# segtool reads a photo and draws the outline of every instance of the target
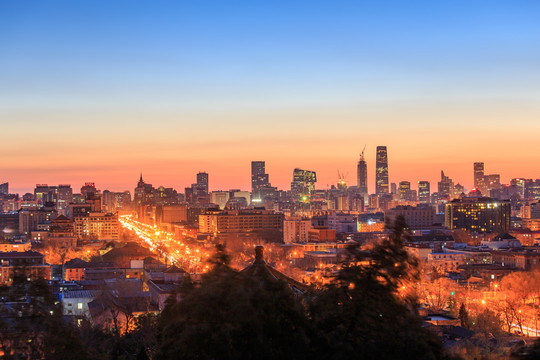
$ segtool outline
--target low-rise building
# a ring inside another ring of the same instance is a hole
[[[420,260],[423,261],[427,261],[428,259],[428,255],[432,253],[433,251],[433,247],[426,243],[419,244],[417,243],[409,243],[405,245],[405,249],[406,249],[408,253]]]
[[[529,247],[529,248],[509,250],[500,250],[492,252],[493,260],[494,263],[504,267],[508,267],[526,271],[532,271],[540,269],[540,249],[536,247]]]
[[[309,238],[309,231],[312,227],[311,219],[306,217],[301,217],[291,216],[285,218],[283,225],[284,242],[285,244],[298,243],[304,243],[308,242]]]
[[[101,290],[68,290],[61,293],[61,299],[63,310],[63,314],[65,315],[81,317],[89,317],[89,309],[88,304],[101,294]]]
[[[428,265],[433,267],[438,270],[447,272],[452,271],[456,271],[459,266],[465,264],[465,254],[458,252],[452,253],[445,252],[441,253],[434,253],[428,254]]]
[[[66,262],[63,267],[63,279],[66,281],[81,281],[85,280],[84,273],[85,269],[89,266],[89,263],[79,258],[75,258]]]
[[[502,233],[491,239],[481,241],[482,246],[485,246],[495,250],[502,249],[521,248],[522,246],[521,242],[517,239],[511,235],[507,233]]]
[[[311,228],[308,232],[308,242],[335,242],[336,240],[336,230],[327,228],[325,227],[313,227],[315,228]]]
[[[49,280],[51,275],[50,266],[44,262],[44,255],[40,253],[29,250],[31,251],[19,252],[6,252],[0,253],[0,285],[11,285],[11,284],[16,276],[23,276],[30,281],[33,281],[41,278]]]
[[[0,252],[25,252],[31,250],[31,243],[29,242],[2,242],[4,243],[0,243]]]
[[[464,263],[468,265],[477,264],[493,264],[493,258],[491,253],[488,248],[468,247],[469,246],[461,248],[446,248],[444,252],[451,253],[460,253],[464,255]]]

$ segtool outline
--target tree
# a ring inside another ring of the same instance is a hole
[[[62,312],[60,306],[49,318],[46,325],[46,330],[43,339],[42,351],[45,359],[56,360],[62,360],[76,357],[78,359],[83,360],[88,359],[87,350],[83,344],[78,329],[71,323],[66,323],[62,318]]]
[[[535,305],[540,299],[540,270],[529,272],[515,272],[508,275],[503,278],[500,284],[498,295],[497,308],[500,312],[505,322],[506,328],[510,332],[514,324],[518,326],[523,332],[523,322],[534,318]]]
[[[160,345],[156,359],[304,359],[309,355],[307,321],[303,308],[290,289],[280,280],[268,278],[262,280],[234,270],[228,266],[229,259],[223,247],[219,247],[212,261],[214,265],[211,271],[203,276],[200,286],[182,289],[182,298],[177,302],[171,300],[163,313],[167,314],[167,318],[161,318],[159,333]]]
[[[434,334],[423,328],[421,318],[411,311],[411,303],[399,298],[395,291],[401,282],[415,278],[417,273],[417,262],[405,250],[403,244],[407,236],[406,225],[402,217],[399,217],[394,224],[388,224],[390,235],[388,239],[376,245],[371,252],[372,261],[370,266],[360,266],[354,261],[343,267],[333,282],[310,303],[309,310],[313,325],[314,333],[312,345],[318,357],[324,359],[342,359],[359,358],[388,359],[405,358],[428,359],[439,358],[443,356],[441,344]],[[357,252],[357,260],[360,260],[361,253]]]
[[[469,319],[469,315],[464,303],[462,303],[459,309],[459,317],[461,324],[462,328],[463,327],[469,328],[470,326]]]
[[[475,326],[475,330],[483,336],[486,341],[491,338],[499,336],[502,332],[502,322],[499,315],[493,311],[489,309],[485,309],[479,313],[476,319]]]
[[[374,274],[382,279],[383,284],[391,290],[395,291],[399,286],[402,281],[413,280],[417,279],[419,275],[418,264],[418,260],[409,254],[403,244],[411,239],[408,230],[407,225],[403,216],[398,216],[394,223],[386,222],[386,229],[390,231],[389,236],[380,243],[375,246],[371,252],[372,265],[368,270],[372,271]]]

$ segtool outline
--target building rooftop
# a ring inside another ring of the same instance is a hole
[[[43,257],[43,254],[40,253],[32,250],[28,250],[30,251],[20,252],[15,251],[7,252],[0,252],[0,258],[4,259],[15,258],[26,258],[39,257]]]
[[[296,294],[304,294],[313,290],[312,288],[295,280],[276,270],[272,267],[268,265],[264,259],[264,247],[260,245],[255,247],[255,259],[252,265],[246,267],[241,272],[252,277],[261,278],[262,280],[267,279],[271,281],[279,280],[284,281],[288,284],[290,289]]]
[[[66,299],[85,298],[94,298],[100,295],[102,291],[98,290],[68,290],[63,292],[62,293],[62,297]]]

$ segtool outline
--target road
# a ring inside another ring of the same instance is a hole
[[[133,232],[138,236],[140,240],[145,242],[151,251],[159,255],[167,258],[171,263],[176,265],[190,273],[199,273],[208,271],[208,264],[205,264],[205,261],[208,257],[208,253],[203,249],[194,248],[187,245],[181,241],[176,240],[174,234],[160,230],[156,227],[137,221],[130,215],[124,215],[119,217],[119,221],[124,228]]]

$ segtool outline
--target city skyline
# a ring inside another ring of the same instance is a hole
[[[213,173],[204,169],[198,169],[191,173],[183,173],[182,177],[186,182],[175,185],[161,181],[158,175],[141,171],[137,175],[137,179],[143,175],[145,183],[157,186],[171,187],[181,192],[192,184],[195,175],[199,176],[203,173],[211,178],[208,187],[209,191],[237,189],[248,191],[252,191],[253,163],[262,162],[266,168],[267,160],[250,160],[240,174],[234,171],[234,176],[226,177],[227,173]],[[74,176],[75,181],[70,182],[63,178],[56,181],[33,181],[39,177],[29,177],[27,181],[28,187],[22,187],[17,183],[12,182],[8,179],[0,178],[0,183],[9,182],[10,192],[22,194],[28,192],[32,193],[37,184],[46,184],[50,185],[67,184],[71,185],[76,189],[88,182],[96,183],[99,190],[122,191],[132,191],[137,182],[132,178],[127,180],[123,185],[108,185],[110,180],[104,174],[103,181],[97,181],[94,177]],[[393,183],[398,184],[404,181],[411,183],[411,189],[418,190],[419,183],[426,181],[431,184],[431,192],[436,192],[436,185],[440,178],[440,170],[434,170],[435,174],[429,178],[418,176],[410,176],[405,179],[400,179],[389,176],[389,185]],[[455,184],[461,184],[467,192],[475,188],[475,164],[480,162],[469,163],[469,172],[463,179],[452,175],[452,172],[445,170],[452,168],[449,166],[443,167],[442,171],[451,177]],[[334,182],[325,183],[320,179],[332,179],[332,174],[319,173],[316,166],[305,168],[316,172],[318,180],[315,185],[315,189],[324,190],[338,184],[338,177],[334,175]],[[366,155],[368,178],[368,194],[376,194],[376,158],[371,165],[368,157]],[[539,178],[534,176],[520,176],[494,168],[488,164],[486,173],[501,174],[501,184],[508,184],[513,178],[534,179]],[[272,176],[273,181],[279,190],[289,190],[295,167],[289,174],[284,174],[282,178],[266,170],[267,174]],[[351,165],[351,172],[335,169],[346,175],[345,179],[348,186],[356,186],[357,179],[356,168],[358,163]],[[393,171],[391,153],[388,157],[388,166],[390,175]],[[230,178],[230,183],[220,181],[225,177]],[[246,171],[247,180],[243,176]],[[270,165],[270,169],[275,168]],[[409,180],[413,178],[419,180]]]

